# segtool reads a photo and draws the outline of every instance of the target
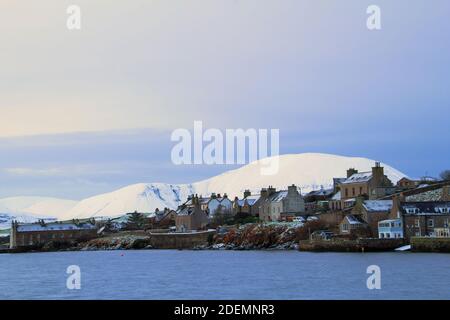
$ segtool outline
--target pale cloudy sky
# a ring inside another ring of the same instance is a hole
[[[450,5],[447,0],[425,1],[351,0],[347,1],[279,0],[159,0],[149,1],[53,0],[29,1],[5,0],[0,3],[0,176],[0,197],[25,194],[58,196],[77,199],[131,183],[146,181],[187,182],[225,171],[225,167],[175,168],[170,161],[170,131],[180,127],[191,129],[194,120],[202,120],[207,127],[230,128],[281,128],[281,152],[297,153],[311,151],[368,157],[384,161],[412,176],[435,175],[449,166],[450,67],[449,20]],[[82,30],[69,32],[66,27],[66,10],[69,4],[78,4],[82,11]],[[366,27],[366,9],[369,4],[379,4],[382,14],[382,31],[369,31]]]

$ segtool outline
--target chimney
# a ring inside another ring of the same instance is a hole
[[[199,203],[199,199],[197,194],[195,194],[195,195],[192,199],[192,204],[194,205],[198,205]]]
[[[260,192],[260,194],[262,198],[266,198],[268,196],[268,192],[266,188],[262,188]]]
[[[268,194],[269,196],[275,193],[276,192],[276,188],[272,187],[274,186],[269,186],[268,190]]]
[[[251,194],[250,190],[246,189],[244,192],[244,198],[248,198],[246,197],[251,196]]]
[[[393,197],[393,203],[389,218],[392,219],[396,219],[401,218],[400,208],[401,202],[403,202],[405,201],[405,197],[403,193],[399,193],[401,194],[395,195]]]
[[[358,173],[358,172],[359,171],[354,168],[349,168],[347,171],[347,178],[350,178],[353,174]]]
[[[293,195],[297,194],[298,191],[296,186],[295,185],[295,184],[290,185],[292,186],[288,186],[288,193],[289,195]]]
[[[380,186],[382,183],[384,175],[384,169],[380,164],[380,162],[375,162],[375,166],[373,167],[372,168],[372,178],[374,179],[375,183],[376,186]]]

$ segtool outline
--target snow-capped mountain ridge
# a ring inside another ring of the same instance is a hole
[[[328,188],[332,186],[333,177],[345,177],[347,169],[352,167],[362,171],[369,171],[376,161],[364,158],[348,157],[327,154],[309,153],[303,154],[292,154],[279,156],[279,172],[274,175],[261,175],[261,168],[263,164],[259,161],[254,162],[237,169],[229,171],[209,179],[189,184],[141,183],[128,186],[115,191],[86,199],[81,201],[73,208],[65,213],[62,217],[66,219],[75,218],[100,217],[109,216],[113,217],[137,210],[143,212],[153,212],[157,208],[162,209],[166,207],[175,209],[179,205],[191,194],[208,195],[212,193],[227,193],[230,198],[241,197],[244,190],[249,189],[255,192],[270,185],[279,189],[285,189],[288,185],[296,184],[304,193],[321,187]],[[383,163],[385,174],[395,183],[405,175],[399,171]]]
[[[15,220],[23,222],[34,222],[40,219],[55,220],[61,217],[66,212],[72,208],[78,203],[77,201],[53,198],[49,197],[37,197],[26,196],[22,197],[12,197],[0,199],[0,229],[8,229],[11,225],[11,221]]]
[[[190,194],[197,194],[206,196],[212,193],[226,193],[231,200],[236,196],[241,197],[246,188],[257,194],[261,188],[271,185],[278,189],[286,189],[288,185],[295,184],[305,193],[314,190],[332,187],[333,177],[345,177],[347,168],[354,168],[360,171],[369,171],[376,161],[364,158],[338,156],[329,154],[311,153],[291,154],[279,156],[279,172],[274,175],[261,175],[261,169],[263,165],[259,160],[237,169],[226,172],[211,178],[190,184],[148,183],[140,183],[127,186],[111,192],[91,197],[78,202],[76,201],[42,197],[17,197],[0,199],[1,227],[10,226],[10,219],[24,220],[24,222],[30,222],[39,218],[54,218],[61,220],[76,218],[101,217],[116,217],[133,211],[148,212],[154,212],[156,208],[162,209],[166,207],[175,209],[179,205],[185,201]],[[405,175],[399,171],[385,164],[381,164],[385,169],[385,174],[395,183]]]

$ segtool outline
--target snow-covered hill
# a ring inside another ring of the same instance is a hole
[[[304,193],[321,187],[331,187],[333,177],[345,177],[347,169],[352,167],[362,171],[369,171],[376,161],[365,158],[348,157],[316,153],[306,153],[301,154],[283,155],[279,157],[279,172],[275,175],[261,175],[261,162],[255,162],[206,180],[190,184],[184,184],[178,185],[161,183],[139,184],[132,185],[115,191],[86,199],[80,202],[73,208],[67,211],[62,217],[66,219],[107,216],[117,216],[137,210],[143,212],[152,212],[157,208],[161,209],[165,207],[175,208],[185,200],[189,194],[195,193],[203,195],[208,195],[212,193],[227,193],[231,199],[237,196],[241,197],[244,190],[249,189],[256,193],[263,187],[271,185],[279,189],[295,183]],[[405,175],[399,171],[383,163],[385,174],[395,183]]]
[[[76,201],[45,197],[33,197],[25,196],[23,197],[12,197],[0,199],[0,229],[6,229],[10,227],[12,220],[17,220],[23,222],[34,222],[40,219],[54,220],[59,219],[69,210],[73,208],[78,202]]]
[[[154,212],[156,208],[163,209],[166,207],[171,208],[175,208],[186,199],[189,194],[195,193],[195,189],[190,185],[176,185],[159,183],[146,184],[142,183],[128,186],[112,192],[96,196],[80,201],[75,207],[64,214],[63,219],[94,217],[112,217],[135,211],[142,212]]]

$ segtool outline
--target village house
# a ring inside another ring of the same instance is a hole
[[[396,185],[400,190],[411,189],[415,188],[420,185],[420,181],[416,180],[413,180],[406,177],[403,177],[398,181]]]
[[[212,193],[210,197],[197,197],[200,207],[200,209],[208,213],[209,219],[213,218],[215,214],[219,211],[223,213],[232,213],[233,206],[233,202],[228,198],[227,193],[222,196],[219,194]],[[192,197],[190,196],[185,204],[187,206],[192,206]]]
[[[319,190],[314,190],[310,192],[304,196],[306,212],[312,214],[319,212],[325,212],[329,210],[329,204],[330,200],[334,194],[334,188],[328,189],[324,189],[322,185]]]
[[[343,209],[351,207],[355,204],[356,197],[361,196],[365,196],[370,200],[378,199],[384,196],[391,194],[395,192],[395,188],[389,178],[384,173],[384,169],[379,162],[376,162],[374,167],[372,167],[372,171],[364,172],[359,172],[353,168],[347,169],[347,178],[340,183],[341,206]]]
[[[422,236],[445,237],[449,234],[448,221],[450,217],[448,204],[450,203],[450,182],[445,181],[424,186],[398,193],[392,196],[393,205],[388,219],[380,221],[378,231],[379,237],[387,238],[388,237],[404,237],[408,239],[414,236]]]
[[[269,194],[262,202],[259,209],[260,219],[263,221],[283,221],[290,220],[297,215],[305,213],[305,202],[301,194],[295,185],[290,185],[287,190],[277,191],[271,186],[267,189],[267,194]]]
[[[356,200],[355,206],[351,210],[351,214],[358,217],[367,224],[370,230],[371,236],[377,237],[378,233],[378,225],[380,221],[388,219],[392,210],[393,202],[392,200],[364,200],[364,197],[359,196]]]
[[[176,211],[168,208],[163,209],[165,210],[159,210],[158,207],[155,211],[155,215],[150,218],[150,223],[153,228],[158,228],[169,227],[175,225]]]
[[[403,238],[404,236],[402,219],[389,219],[385,220],[379,221],[378,226],[378,238],[383,239],[390,239]]]
[[[97,228],[94,220],[93,219],[86,222],[79,222],[78,220],[74,220],[71,222],[54,222],[48,223],[42,220],[36,223],[18,223],[17,221],[13,221],[11,226],[10,241],[10,249],[30,247],[37,247],[52,241],[64,242],[88,240],[97,236]]]
[[[332,197],[329,201],[329,209],[332,211],[338,211],[342,210],[342,204],[341,191],[337,191]]]
[[[450,211],[450,201],[432,201],[430,202],[400,202],[398,209],[403,221],[404,236],[408,239],[414,236],[422,237],[425,236],[436,237],[437,235],[441,236],[449,233]]]
[[[208,215],[206,210],[202,210],[201,204],[198,195],[194,195],[189,198],[188,202],[187,202],[179,207],[175,218],[176,232],[184,232],[203,229],[207,226],[208,222]]]
[[[367,223],[364,222],[361,218],[361,217],[349,214],[345,216],[339,225],[339,230],[340,234],[344,235],[348,235],[353,234],[358,231],[366,231],[368,227]]]
[[[245,189],[243,199],[236,197],[233,203],[233,214],[236,216],[243,217],[250,216],[259,217],[259,208],[261,201],[265,198],[260,195],[262,194],[252,195],[250,191]],[[261,192],[264,194],[264,188]]]
[[[217,212],[221,212],[223,214],[232,214],[232,211],[233,203],[228,197],[225,193],[222,197],[219,193],[217,195],[213,193],[209,199],[207,203],[207,208],[209,215],[210,218],[213,218]]]

